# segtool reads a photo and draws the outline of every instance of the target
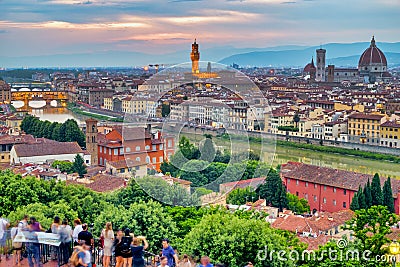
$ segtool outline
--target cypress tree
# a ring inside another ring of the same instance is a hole
[[[389,211],[393,213],[395,212],[393,195],[391,185],[391,181],[389,177],[388,177],[384,184],[383,189],[383,205],[387,207]]]
[[[365,195],[365,189],[364,187],[364,192],[361,187],[360,185],[357,195],[358,199],[359,209],[366,209],[367,207]]]
[[[383,203],[383,197],[380,180],[379,175],[376,173],[373,178],[371,185],[371,191],[372,201],[372,205],[382,205]]]
[[[364,188],[365,206],[366,204],[365,208],[368,208],[372,206],[372,202],[371,187],[369,179],[368,180],[368,181]]]
[[[82,177],[87,173],[87,169],[85,164],[84,161],[84,160],[80,154],[77,154],[75,157],[73,164],[73,168],[72,166],[74,172],[78,173],[80,177]]]
[[[350,209],[354,211],[358,210],[360,209],[358,199],[358,192],[356,192],[353,197],[352,200],[351,204],[350,205]],[[361,193],[362,195],[362,192]]]

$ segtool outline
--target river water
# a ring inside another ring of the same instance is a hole
[[[288,147],[278,147],[275,148],[275,153],[265,153],[263,158],[267,162],[271,162],[274,167],[280,164],[286,163],[290,161],[302,162],[308,164],[363,173],[370,174],[378,173],[382,176],[400,179],[400,164],[390,162],[365,159],[352,156],[347,156],[330,153],[316,152],[314,151]],[[65,107],[33,108],[29,108],[30,113],[37,116],[42,120],[48,120],[52,122],[63,122],[69,119],[73,119],[77,120],[78,124],[82,125],[87,117],[73,113]],[[217,145],[226,147],[230,147],[230,144],[223,140],[219,139],[214,139]],[[184,134],[192,140],[197,142],[203,138],[196,137],[192,134]],[[44,104],[37,100],[38,103],[29,104],[32,106],[40,106]],[[15,103],[15,107],[18,108],[22,103]]]

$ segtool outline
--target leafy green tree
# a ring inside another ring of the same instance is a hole
[[[225,163],[229,163],[231,157],[229,152],[226,151],[222,152],[219,150],[217,150],[216,153],[215,157],[214,162]]]
[[[213,162],[209,164],[205,170],[201,171],[201,174],[204,175],[207,179],[207,183],[210,183],[214,181],[223,174],[227,166],[227,164],[218,162]]]
[[[250,201],[250,202],[254,201],[258,199],[258,197],[255,191],[251,187],[247,187],[245,188],[238,188],[233,190],[228,194],[227,199],[227,203],[230,204],[237,205],[241,205],[245,204]]]
[[[302,198],[300,198],[293,194],[289,193],[287,193],[288,205],[288,209],[296,213],[302,214],[311,212],[310,211],[310,206],[307,200]]]
[[[79,174],[80,177],[82,177],[87,173],[87,169],[83,159],[81,155],[77,154],[75,157],[73,164],[73,171]]]
[[[126,208],[127,208],[133,203],[138,202],[141,200],[148,201],[152,199],[153,198],[147,194],[143,189],[136,181],[136,179],[131,179],[126,187],[124,188],[109,194],[107,197],[107,200],[112,203],[116,206],[122,206]]]
[[[212,193],[213,191],[209,189],[201,187],[199,187],[195,189],[195,191],[196,195],[200,197],[208,194]]]
[[[61,172],[65,172],[69,174],[72,173],[73,173],[73,163],[68,161],[64,161],[56,160],[51,164],[51,167],[56,168],[58,168]]]
[[[191,160],[189,161],[183,165],[182,169],[180,172],[179,177],[184,180],[186,180],[192,182],[192,186],[197,187],[205,185],[209,182],[208,181],[207,178],[199,171],[201,171],[207,168],[208,162],[200,160]]]
[[[162,107],[162,111],[161,109],[162,115],[162,117],[166,117],[169,116],[170,112],[170,105],[168,104],[164,104],[163,102]]]
[[[198,159],[200,154],[199,149],[194,146],[194,145],[190,143],[190,140],[184,136],[179,140],[178,147],[179,151],[184,157],[185,158],[189,160],[194,159]]]
[[[366,208],[368,208],[372,206],[372,200],[371,185],[369,179],[368,180],[368,181],[364,188],[364,196],[365,198]]]
[[[214,161],[216,152],[214,144],[212,140],[211,136],[207,136],[203,143],[200,147],[200,156],[201,154],[200,160],[203,160],[208,162],[212,162]]]
[[[383,205],[387,207],[390,212],[395,213],[394,202],[393,194],[391,185],[391,181],[390,177],[388,177],[384,184],[383,189]]]
[[[260,185],[256,190],[260,197],[266,200],[267,203],[275,207],[279,208],[280,212],[284,208],[288,208],[288,201],[286,193],[286,188],[285,188],[279,175],[276,171],[271,169],[271,170],[268,174],[264,184]]]
[[[154,253],[158,253],[161,247],[162,239],[167,238],[171,239],[171,244],[175,246],[175,239],[178,231],[175,223],[170,216],[165,210],[160,203],[151,200],[147,202],[141,201],[137,203],[133,203],[128,210],[128,212],[130,215],[130,220],[136,221],[136,226],[132,230],[135,235],[145,235],[150,242],[149,246],[149,251]]]
[[[357,192],[354,194],[350,205],[350,209],[354,211],[359,210],[360,208],[358,199],[359,199],[358,195],[359,193],[362,194],[362,192],[360,192],[361,191]]]
[[[388,252],[388,248],[384,246],[390,241],[387,237],[387,235],[392,232],[390,226],[397,222],[396,215],[392,213],[384,206],[372,206],[371,208],[355,211],[355,215],[351,221],[347,225],[346,229],[353,231],[355,237],[359,243],[360,251],[369,251],[372,253],[368,256],[372,259],[374,259],[378,256],[386,254]]]
[[[372,201],[372,205],[382,205],[383,203],[383,198],[381,186],[379,175],[376,173],[373,178],[371,185],[371,191]]]
[[[136,183],[150,196],[160,202],[168,205],[191,206],[195,206],[201,204],[199,197],[195,194],[191,194],[188,190],[181,185],[176,183],[170,184],[161,178],[153,176],[155,177],[150,177],[136,178]]]
[[[213,262],[220,262],[232,266],[243,266],[250,260],[256,267],[265,266],[295,266],[296,263],[289,259],[286,261],[281,261],[275,256],[270,260],[268,255],[265,255],[265,250],[272,251],[284,251],[288,253],[288,245],[300,250],[303,248],[298,242],[294,234],[285,233],[285,236],[279,231],[272,229],[265,221],[251,218],[245,219],[241,219],[233,214],[225,213],[218,213],[204,216],[202,220],[186,235],[182,243],[178,247],[179,251],[198,258],[204,255],[208,255]],[[269,258],[263,260],[263,255]]]
[[[367,208],[367,206],[365,194],[365,187],[364,190],[363,190],[360,185],[357,195],[358,199],[358,201],[359,209],[363,209]]]

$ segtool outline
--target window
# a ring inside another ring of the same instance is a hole
[[[327,187],[328,186],[324,185],[324,191],[326,191]]]
[[[160,150],[163,150],[163,144],[160,144],[159,147]]]
[[[345,195],[347,194],[347,190],[345,188],[343,191],[344,196]]]
[[[156,150],[157,148],[157,146],[156,145],[152,145],[152,150]]]
[[[155,165],[156,161],[156,157],[153,157],[152,159],[152,163],[154,163]]]
[[[334,193],[336,193],[336,187],[334,187],[333,190]]]
[[[333,200],[333,205],[336,206],[336,200]]]
[[[161,155],[159,158],[159,162],[163,162],[163,157]]]
[[[102,153],[102,146],[100,146],[99,151],[100,149],[100,153]]]
[[[103,158],[100,157],[99,161],[99,165],[103,165]]]
[[[323,201],[323,203],[326,204],[326,198],[324,196]]]
[[[307,199],[308,199],[308,195],[309,194],[305,193],[304,198]]]
[[[112,155],[112,149],[110,148],[108,149],[109,155]]]
[[[118,150],[120,149],[116,148],[114,150],[114,155],[118,155]]]
[[[124,152],[123,148],[120,148],[120,154],[123,155],[124,153]]]
[[[145,150],[149,150],[150,148],[149,144],[148,146],[147,144],[145,147]]]
[[[140,146],[136,146],[136,151],[140,151]]]
[[[343,202],[343,208],[347,208],[347,203],[345,202]]]
[[[89,164],[89,160],[86,160],[86,164]],[[3,155],[2,157],[4,157]]]
[[[308,187],[308,182],[305,182],[305,187]]]
[[[299,192],[296,192],[296,196],[299,196]]]
[[[136,161],[140,162],[140,157],[136,157]]]
[[[130,147],[126,147],[125,150],[126,154],[127,153],[131,151]]]
[[[299,180],[296,180],[296,185],[299,185]]]
[[[140,170],[140,166],[137,166],[136,165],[135,170]]]
[[[314,188],[316,189],[317,188],[317,184],[315,182],[314,184]]]
[[[317,202],[317,196],[315,195],[312,197],[314,198],[314,202]]]
[[[146,156],[146,163],[150,163],[150,157],[148,156]]]
[[[290,178],[287,178],[287,184],[291,183],[290,182]]]
[[[168,140],[168,148],[171,148],[172,146],[172,140]]]

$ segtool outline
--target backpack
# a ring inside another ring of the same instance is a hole
[[[79,259],[78,255],[80,252],[84,252],[85,250],[80,246],[76,246],[76,248],[75,246],[72,254],[69,260],[69,265],[75,267],[75,266],[79,266]]]
[[[122,238],[121,251],[122,254],[127,255],[132,253],[131,250],[131,245],[130,238],[126,236]]]

